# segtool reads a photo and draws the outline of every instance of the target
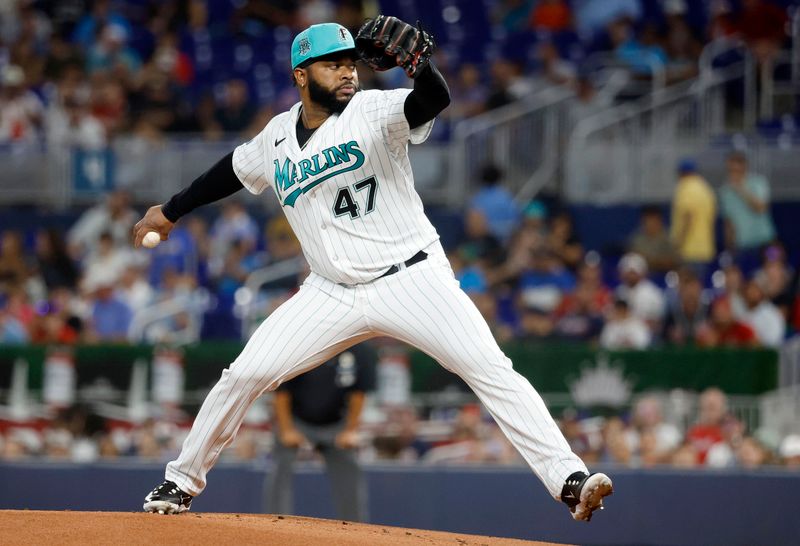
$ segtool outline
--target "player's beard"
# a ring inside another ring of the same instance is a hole
[[[349,103],[354,95],[349,96],[343,99],[337,99],[336,95],[338,88],[333,91],[326,89],[315,81],[311,76],[308,81],[309,87],[309,95],[311,100],[320,106],[331,114],[341,114]],[[357,93],[359,90],[359,85],[355,82],[351,82]]]

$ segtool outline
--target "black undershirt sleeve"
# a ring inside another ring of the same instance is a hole
[[[432,120],[450,104],[450,94],[449,89],[443,77],[433,63],[429,63],[414,80],[414,86],[412,91],[407,97],[404,104],[404,114],[412,130]]]
[[[233,151],[222,158],[213,166],[193,181],[190,185],[175,195],[166,203],[162,207],[162,212],[169,221],[174,223],[180,218],[200,206],[220,200],[235,193],[244,187],[234,172],[232,163]]]

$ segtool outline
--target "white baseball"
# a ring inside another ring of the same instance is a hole
[[[142,240],[142,245],[147,248],[153,248],[157,246],[161,241],[160,234],[154,231],[149,231],[151,232],[146,233]]]

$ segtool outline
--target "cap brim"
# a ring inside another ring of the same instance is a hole
[[[295,68],[305,68],[316,62],[337,60],[348,55],[352,56],[354,60],[358,61],[360,58],[356,49],[354,48],[347,48],[335,51],[316,57],[309,58],[298,64]]]

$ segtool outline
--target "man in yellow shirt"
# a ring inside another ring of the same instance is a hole
[[[704,278],[708,265],[716,255],[714,227],[717,209],[715,194],[706,180],[698,174],[694,160],[682,160],[678,169],[679,177],[672,204],[671,238],[684,262]]]

